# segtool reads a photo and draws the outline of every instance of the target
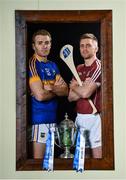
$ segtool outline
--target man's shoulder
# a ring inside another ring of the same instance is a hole
[[[35,60],[37,60],[33,55],[29,60],[29,66],[34,66],[35,65],[37,61]]]
[[[96,61],[100,62],[101,64],[101,60],[97,58]]]
[[[101,64],[101,60],[97,59],[96,59],[95,63],[96,61],[96,63]]]
[[[94,64],[95,67],[101,69],[101,60],[97,59],[96,60]]]
[[[92,71],[96,69],[101,69],[101,60],[97,59],[92,63],[93,64],[89,67],[93,70]]]

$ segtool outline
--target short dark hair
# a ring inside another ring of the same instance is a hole
[[[32,43],[36,42],[35,41],[35,37],[38,35],[44,35],[42,36],[46,35],[50,37],[50,40],[52,40],[51,34],[46,30],[45,29],[41,29],[39,30],[33,34],[32,39]]]
[[[80,40],[84,39],[88,39],[86,38],[94,40],[98,43],[98,40],[94,34],[90,33],[84,33],[86,34],[82,34],[80,37]]]

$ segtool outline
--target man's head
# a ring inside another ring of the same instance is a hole
[[[33,34],[32,41],[32,46],[36,54],[42,57],[47,57],[50,51],[51,47],[51,35],[47,30],[41,29],[43,30],[39,30]]]
[[[96,37],[92,34],[90,33],[85,33],[87,34],[83,34],[80,38],[80,52],[82,57],[86,60],[87,59],[91,59],[89,58],[95,57],[98,50],[98,41]]]

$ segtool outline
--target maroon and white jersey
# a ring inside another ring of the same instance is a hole
[[[94,82],[97,82],[101,84],[101,61],[97,59],[91,64],[93,65],[89,66],[85,66],[84,64],[82,64],[77,67],[77,71],[79,75],[81,80],[84,82],[86,79],[86,78],[90,77]],[[93,110],[87,98],[82,98],[78,100],[76,105],[76,109],[78,113],[85,114],[92,114]],[[95,106],[98,112],[102,111],[101,110],[101,97],[100,99],[101,93],[101,86],[97,88],[95,92],[94,92],[90,98]]]

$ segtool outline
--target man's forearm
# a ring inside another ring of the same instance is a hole
[[[58,96],[68,96],[68,89],[67,85],[63,85],[59,86],[60,85],[54,85],[52,89],[52,92],[56,94]]]
[[[56,96],[52,91],[44,90],[42,92],[42,101],[47,101],[51,99]]]
[[[68,99],[70,102],[74,101],[78,101],[76,100],[80,99],[80,96],[71,89],[70,89],[68,97]]]
[[[39,93],[34,94],[36,100],[41,101],[47,101],[51,99],[56,96],[53,92],[46,90],[42,90],[38,92]]]
[[[77,94],[79,94],[77,95],[81,97],[79,98],[90,98],[91,95],[95,92],[98,87],[96,83],[95,82],[91,82],[87,84],[86,85],[85,83],[81,86],[74,85],[76,86],[71,86],[71,89]]]

